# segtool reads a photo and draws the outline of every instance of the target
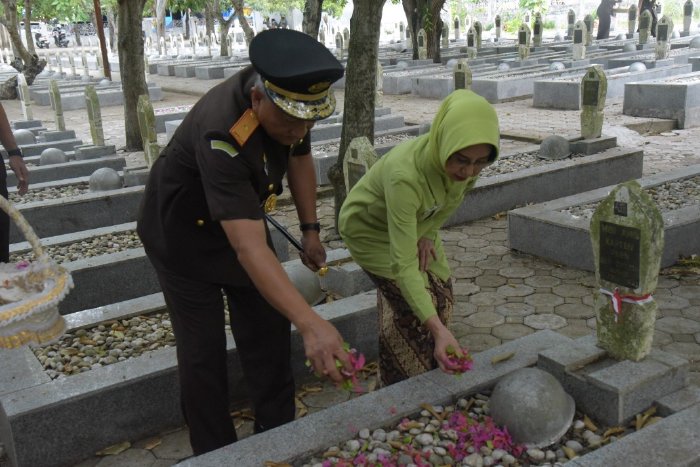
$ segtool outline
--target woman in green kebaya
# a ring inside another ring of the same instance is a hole
[[[398,145],[379,160],[351,190],[340,211],[339,224],[340,233],[355,261],[363,268],[378,287],[379,329],[379,364],[382,383],[388,385],[438,367],[449,374],[456,370],[448,353],[461,347],[448,328],[453,306],[451,274],[438,232],[442,225],[463,201],[465,196],[474,186],[481,170],[495,161],[499,152],[499,127],[495,110],[485,99],[468,90],[456,90],[443,101],[427,134]]]

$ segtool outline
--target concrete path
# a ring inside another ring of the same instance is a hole
[[[595,321],[592,305],[596,277],[591,273],[572,269],[510,250],[507,245],[506,218],[505,213],[446,230],[442,234],[454,274],[457,303],[452,329],[462,344],[478,352],[542,329],[552,329],[572,338],[594,333]],[[700,274],[688,270],[674,269],[663,271],[655,295],[659,308],[654,345],[691,360],[691,384],[700,385]],[[618,144],[644,148],[645,153],[644,174],[648,175],[700,162],[700,128],[669,130],[668,121],[635,118],[622,115],[622,101],[616,100],[607,104],[604,133],[618,137]],[[125,440],[124,450],[115,455],[95,456],[80,463],[81,467],[101,466],[170,466],[191,455],[186,427],[182,427],[144,440]],[[579,111],[534,109],[530,98],[496,105],[503,135],[576,135],[579,127]],[[150,79],[163,88],[164,100],[155,104],[156,108],[195,103],[198,96],[222,80],[201,80],[150,75]],[[384,96],[383,105],[412,123],[429,123],[440,101],[405,95],[401,96]],[[350,396],[326,383],[299,389],[299,416],[345,401]],[[119,150],[124,148],[123,109],[115,107],[102,108],[107,144],[115,144]],[[342,247],[330,229],[333,224],[332,197],[319,200],[319,216],[323,229],[322,236],[330,248]],[[65,111],[66,127],[76,131],[78,138],[91,141],[85,111]],[[252,423],[247,408],[243,407],[232,417],[241,438],[250,435]],[[298,222],[291,207],[283,207],[276,216],[290,226]],[[19,104],[15,101],[2,101],[11,119],[20,118]],[[129,165],[143,165],[143,153],[127,153]],[[50,130],[56,127],[48,112],[38,116]],[[337,97],[342,110],[343,92],[336,92]],[[373,385],[372,376],[366,384]]]

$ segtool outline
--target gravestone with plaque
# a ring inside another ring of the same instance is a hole
[[[378,156],[368,138],[364,137],[359,137],[353,139],[348,146],[343,162],[343,170],[346,189],[347,194],[352,188],[371,167],[378,159]]]
[[[406,37],[405,34],[405,26],[402,20],[399,24],[399,39],[400,41],[404,41]]]
[[[153,108],[148,94],[139,96],[137,107],[137,113],[143,146],[146,164],[150,168],[159,156],[160,150],[157,139],[155,116]]]
[[[692,0],[686,0],[683,6],[683,29],[680,34],[681,37],[685,37],[689,35],[690,31],[690,28],[692,20],[694,5]]]
[[[592,15],[588,14],[584,17],[583,22],[586,27],[585,35],[584,40],[586,47],[590,47],[593,42],[593,33],[592,35],[593,27],[593,20]]]
[[[501,35],[501,17],[500,15],[496,15],[494,22],[495,26],[495,40],[499,42]]]
[[[427,59],[427,38],[425,30],[422,27],[418,32],[417,36],[418,54],[420,60],[424,60]]]
[[[464,59],[458,59],[454,69],[454,89],[471,89],[472,79],[472,71],[468,65],[468,61]]]
[[[326,38],[325,33],[325,31],[323,27],[322,26],[319,30],[318,40],[320,43],[325,45]]]
[[[648,194],[644,192],[637,181],[630,181],[619,185],[600,203],[591,219],[590,230],[599,291],[595,295],[594,305],[596,312],[598,346],[606,350],[612,358],[639,361],[650,353],[654,334],[657,305],[651,294],[655,290],[664,246],[664,225],[661,213]]]
[[[350,32],[348,28],[346,28],[348,27],[344,28],[342,32],[343,40],[343,45],[346,50],[349,46]]]
[[[530,50],[530,42],[531,32],[529,27],[526,23],[522,23],[518,30],[518,52],[520,60],[524,60],[528,58]]]
[[[602,67],[599,65],[594,65],[589,67],[582,80],[581,87],[581,135],[585,139],[599,138],[602,133],[602,129],[604,118],[604,108],[607,90],[607,79]]]
[[[59,88],[57,81],[52,79],[49,86],[49,93],[51,104],[55,114],[56,127],[57,131],[64,131],[66,130],[64,118],[62,108],[61,96]]]
[[[467,57],[470,59],[474,59],[477,57],[476,36],[476,32],[474,28],[470,27],[467,32]]]
[[[639,32],[638,45],[642,46],[646,45],[648,42],[652,20],[652,16],[649,10],[643,10],[640,15],[639,22]]]
[[[101,110],[99,101],[95,87],[92,85],[88,85],[85,89],[86,108],[88,113],[88,118],[90,126],[90,130],[94,146],[104,146],[105,142],[104,137],[104,133],[102,123]]]
[[[655,54],[656,60],[663,60],[668,58],[670,49],[670,40],[673,29],[673,22],[668,16],[664,16],[658,21],[656,33],[656,37]]]
[[[584,38],[586,33],[586,27],[583,21],[578,21],[574,27],[573,36],[573,45],[572,50],[573,60],[583,60],[585,57],[586,49],[585,42]]]
[[[69,61],[71,72],[71,76],[66,78],[71,79],[75,79],[80,77],[77,74],[75,62],[75,56],[72,54],[68,54]]]
[[[629,8],[627,17],[628,19],[628,31],[626,35],[627,39],[633,38],[635,33],[637,17],[638,12],[636,4],[632,4]]]
[[[17,88],[18,96],[20,100],[22,112],[25,121],[29,121],[33,120],[33,116],[29,88],[25,77],[23,73],[17,73]]]
[[[335,36],[336,55],[340,61],[341,59],[342,61],[344,53],[343,36],[340,32],[337,32]]]
[[[473,22],[473,27],[475,34],[476,44],[476,48],[479,49],[482,47],[482,36],[483,28],[481,22],[477,20]]]
[[[573,38],[575,25],[576,21],[576,15],[574,10],[570,9],[567,14],[567,31],[566,38],[567,40],[571,40]]]
[[[87,85],[85,89],[85,101],[93,144],[91,145],[83,145],[75,147],[75,160],[86,160],[99,158],[116,154],[116,149],[114,145],[106,145],[104,135],[101,113],[100,102],[94,85]]]
[[[455,16],[454,21],[454,40],[457,41],[460,39],[460,20],[458,16]]]
[[[377,67],[375,75],[375,108],[380,108],[383,103],[383,68],[381,62],[377,59]]]
[[[449,26],[447,22],[443,23],[441,36],[442,40],[441,44],[443,48],[448,48],[449,46]]]
[[[542,35],[543,27],[542,16],[538,11],[535,15],[535,19],[533,24],[532,35],[533,47],[540,47],[542,43]]]

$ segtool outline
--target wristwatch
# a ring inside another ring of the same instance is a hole
[[[7,150],[8,156],[16,156],[23,157],[23,155],[20,149],[18,148]]]
[[[320,223],[318,222],[312,222],[310,223],[304,223],[300,224],[300,230],[303,232],[311,230],[316,230],[314,231],[320,232]]]

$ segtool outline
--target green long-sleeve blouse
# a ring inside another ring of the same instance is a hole
[[[453,181],[446,175],[445,164],[451,155],[469,146],[485,143],[493,145],[492,160],[499,155],[499,130],[496,112],[486,100],[471,91],[457,90],[449,95],[442,103],[434,119],[429,133],[396,146],[378,161],[359,181],[349,193],[340,211],[339,222],[340,233],[355,261],[364,269],[376,275],[396,281],[403,296],[421,323],[437,313],[429,293],[427,275],[419,270],[417,243],[423,237],[433,240],[438,258],[430,263],[429,271],[446,281],[451,274],[438,232],[443,224],[462,202],[465,195],[475,185],[477,176],[462,182]]]

